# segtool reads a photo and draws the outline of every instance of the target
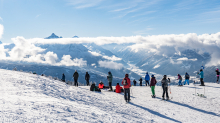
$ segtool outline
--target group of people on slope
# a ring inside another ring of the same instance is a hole
[[[147,86],[149,86],[150,77],[148,73],[148,71],[145,76],[146,87]],[[139,85],[142,86],[142,80],[143,82],[142,77],[140,77],[139,82],[140,80]],[[136,86],[137,82],[134,78],[133,83],[133,85]]]

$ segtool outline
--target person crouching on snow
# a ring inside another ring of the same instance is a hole
[[[114,91],[114,92],[119,93],[124,92],[123,88],[119,85],[119,84],[118,82],[115,88],[116,88]]]
[[[169,78],[167,80],[167,76],[165,75],[164,75],[162,80],[161,81],[163,90],[163,94],[162,97],[164,101],[165,98],[164,97],[166,92],[166,96],[167,100],[169,100],[168,89],[168,83],[170,83]]]
[[[152,98],[155,98],[156,97],[155,92],[155,86],[157,82],[155,77],[154,76],[153,74],[151,77],[150,85],[152,93]]]
[[[126,102],[130,102],[130,88],[131,86],[129,76],[128,74],[125,74],[125,78],[122,80],[122,84],[124,88],[124,97]]]

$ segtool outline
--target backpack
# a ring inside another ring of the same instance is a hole
[[[123,80],[123,84],[124,86],[128,85],[127,80],[125,77]]]

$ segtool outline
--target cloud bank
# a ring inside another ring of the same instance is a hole
[[[4,28],[4,26],[0,24],[0,39],[1,39],[3,34]],[[0,17],[0,19],[1,19],[1,18]]]
[[[134,52],[145,52],[152,53],[165,56],[169,56],[174,54],[180,54],[181,51],[188,49],[195,49],[201,53],[208,52],[211,56],[211,60],[206,66],[220,65],[220,54],[219,56],[220,48],[220,32],[213,34],[206,34],[198,35],[194,33],[184,34],[174,35],[176,34],[164,35],[138,36],[122,37],[104,37],[88,38],[90,37],[84,38],[73,38],[51,39],[43,39],[39,38],[29,39],[25,39],[21,37],[14,38],[12,39],[16,46],[9,53],[11,58],[17,60],[22,60],[26,57],[32,58],[32,62],[37,59],[42,61],[42,58],[45,63],[57,63],[57,59],[55,54],[51,53],[45,54],[40,53],[45,50],[35,46],[35,44],[69,44],[90,43],[94,43],[98,45],[113,44],[111,43],[120,44],[134,44],[127,47]],[[108,60],[113,61],[122,60],[114,56],[108,57],[110,56],[103,56],[102,54],[90,51],[91,54],[95,56],[100,56]],[[78,65],[85,65],[85,62],[78,63],[79,59],[71,60]],[[1,49],[0,52],[4,59],[6,50]],[[67,56],[63,56],[66,58],[63,62],[68,62],[71,66],[72,63],[67,60]],[[188,60],[195,61],[195,59],[179,59],[180,62],[184,60]],[[104,62],[100,62],[101,64]]]

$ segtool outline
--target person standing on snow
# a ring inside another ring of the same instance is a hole
[[[147,71],[145,78],[146,85],[147,87],[147,83],[149,86],[150,75],[149,77],[148,73]]]
[[[87,71],[85,77],[85,78],[87,85],[88,86],[89,86],[89,82],[90,76]]]
[[[189,79],[190,77],[188,73],[186,71],[185,75],[185,79],[184,86],[186,83],[187,82],[189,86]]]
[[[113,91],[112,87],[112,83],[113,77],[111,72],[109,70],[107,78],[109,83],[109,86],[110,90],[108,91]]]
[[[77,82],[79,75],[76,69],[74,75],[73,73],[74,81],[74,86],[77,86],[78,88],[78,82]]]
[[[157,82],[155,77],[154,76],[153,74],[151,77],[150,86],[152,93],[152,98],[155,98],[156,97],[155,92],[155,86]]]
[[[182,78],[180,74],[177,74],[178,78],[177,80],[179,80],[178,86],[182,86]]]
[[[203,78],[204,80],[204,76],[203,69],[200,69],[200,73],[197,74],[200,75],[200,79],[201,85],[199,86],[205,86],[204,83]]]
[[[63,72],[62,77],[62,79],[61,79],[64,83],[65,81],[65,76]]]
[[[130,88],[131,86],[129,76],[128,74],[125,74],[125,78],[122,80],[122,84],[124,88],[124,97],[126,102],[130,102]]]
[[[140,86],[142,86],[142,80],[141,76],[139,80],[140,82]]]
[[[135,79],[133,80],[134,86],[136,86],[136,80]]]
[[[219,69],[217,67],[216,72],[217,79],[216,83],[220,83],[218,82],[219,80]]]
[[[168,89],[168,83],[170,83],[170,79],[168,77],[168,80],[166,75],[164,75],[162,80],[161,80],[163,91],[162,99],[164,100],[165,98],[164,97],[166,92],[166,96],[167,100],[169,100]]]

